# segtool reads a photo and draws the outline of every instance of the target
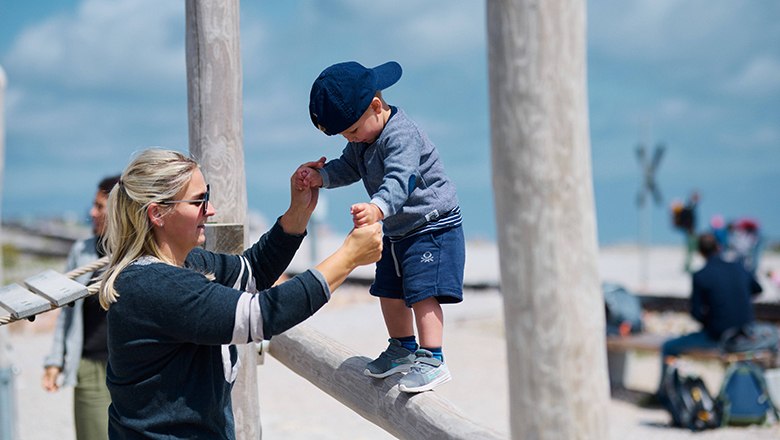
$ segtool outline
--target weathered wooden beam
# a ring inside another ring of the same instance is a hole
[[[498,239],[501,290],[503,294],[510,396],[510,429],[513,438],[555,439],[562,438],[607,438],[609,390],[606,360],[604,303],[599,287],[598,250],[589,136],[586,70],[586,2],[574,0],[487,0],[487,21],[492,171]]]
[[[217,252],[232,253],[241,251],[247,246],[244,228],[247,204],[243,149],[242,82],[240,47],[239,1],[187,0],[185,4],[186,20],[186,49],[188,104],[189,150],[200,163],[205,179],[210,183],[213,196],[211,200],[217,208],[216,214],[210,221],[221,225],[207,228],[206,248]],[[237,349],[242,365],[232,392],[236,436],[237,440],[254,440],[262,438],[255,363],[257,359],[257,353],[248,345],[238,345]]]
[[[268,352],[287,367],[363,417],[396,437],[404,439],[460,439],[467,440],[504,438],[496,431],[473,422],[451,403],[434,392],[408,394],[400,392],[397,386],[399,375],[380,380],[364,376],[363,371],[369,358],[361,356],[338,342],[304,325],[300,325],[272,338]]]
[[[16,427],[16,414],[17,410],[15,390],[11,341],[8,332],[7,328],[2,327],[2,323],[7,317],[0,313],[0,409],[0,439],[7,439],[18,438],[18,433]],[[4,100],[6,85],[6,77],[4,69],[0,65],[0,197],[3,193],[3,187],[5,140],[5,131]],[[4,280],[2,254],[0,251],[0,280]],[[3,233],[0,225],[0,235]]]

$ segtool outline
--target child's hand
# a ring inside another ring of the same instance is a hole
[[[358,228],[376,223],[384,219],[384,215],[379,207],[371,203],[358,203],[351,206],[350,213],[352,214],[354,227]]]
[[[317,170],[323,167],[326,159],[325,157],[321,157],[318,161],[304,163],[298,167],[293,178],[293,183],[296,189],[300,191],[309,188],[318,188],[323,186],[322,178]]]

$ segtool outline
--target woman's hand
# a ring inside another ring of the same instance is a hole
[[[365,265],[377,262],[381,258],[382,246],[382,226],[378,223],[373,224],[353,229],[346,238],[342,246],[346,251],[352,255],[354,265],[353,269],[359,266]]]
[[[341,247],[333,254],[315,268],[322,273],[332,291],[339,287],[350,273],[359,266],[373,263],[381,259],[382,249],[382,229],[379,223],[353,229],[345,239]]]
[[[304,233],[309,220],[312,213],[316,207],[319,193],[319,188],[309,186],[302,184],[302,168],[318,169],[323,167],[325,162],[325,157],[321,157],[318,161],[305,163],[298,167],[291,177],[290,182],[291,200],[289,208],[282,216],[280,223],[285,232],[289,234],[294,234],[299,235]]]

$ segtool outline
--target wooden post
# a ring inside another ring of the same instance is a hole
[[[207,227],[207,248],[216,252],[233,253],[241,252],[247,244],[244,227],[247,207],[243,149],[242,116],[242,78],[240,57],[239,0],[220,1],[186,0],[186,46],[190,152],[200,163],[205,177],[211,186],[211,198],[217,213]],[[232,395],[237,440],[261,439],[259,403],[257,391],[257,353],[253,345],[238,346],[242,365]]]
[[[397,386],[400,374],[381,380],[376,380],[364,375],[363,371],[369,359],[356,353],[338,342],[310,328],[304,324],[299,325],[271,339],[269,353],[291,370],[307,380],[361,416],[399,439],[497,440],[503,437],[491,428],[479,425],[471,420],[452,404],[435,392],[412,394],[401,393]]]
[[[4,408],[0,413],[0,438],[5,439],[17,438],[16,431],[16,406],[14,376],[12,365],[11,344],[7,326],[0,326],[0,408]],[[5,123],[4,100],[6,84],[6,76],[4,70],[0,66],[0,197],[3,192],[5,137]],[[4,277],[2,253],[0,251],[0,286]],[[0,236],[2,236],[2,227],[0,223]]]
[[[604,305],[599,284],[595,214],[592,184],[586,84],[586,2],[579,0],[487,0],[487,15],[493,176],[501,274],[501,288],[504,298],[510,392],[510,424],[513,438],[558,439],[600,439],[608,437],[606,410],[609,399],[605,346]]]

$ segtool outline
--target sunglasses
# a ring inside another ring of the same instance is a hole
[[[171,200],[167,201],[159,202],[159,204],[166,205],[180,203],[189,203],[193,205],[200,205],[201,209],[201,213],[204,217],[207,212],[210,194],[210,185],[207,185],[207,189],[202,198],[201,199],[187,200]]]

